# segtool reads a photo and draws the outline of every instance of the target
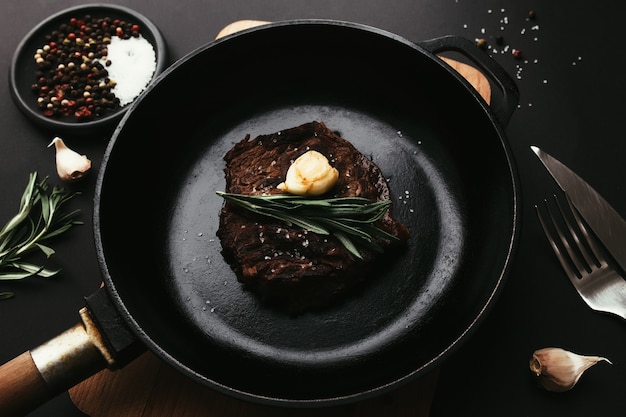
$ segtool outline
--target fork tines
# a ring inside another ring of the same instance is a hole
[[[548,201],[543,200],[548,214],[549,221],[545,220],[537,206],[535,207],[539,220],[547,238],[563,268],[570,279],[582,278],[596,269],[605,266],[606,262],[598,246],[590,235],[582,219],[568,197],[567,201],[569,210],[565,210],[555,194],[554,200],[559,213],[557,219],[553,212]]]

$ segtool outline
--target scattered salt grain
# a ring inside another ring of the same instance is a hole
[[[152,78],[156,69],[156,53],[151,43],[141,36],[127,39],[122,39],[118,37],[112,37],[111,42],[108,46],[107,58],[110,64],[107,68],[108,73],[111,80],[115,81],[116,85],[112,90],[116,97],[119,98],[121,107],[131,102],[145,89]]]

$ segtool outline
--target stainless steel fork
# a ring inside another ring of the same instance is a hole
[[[577,211],[567,198],[569,209],[567,214],[558,198],[554,195],[555,205],[558,209],[559,214],[555,216],[548,201],[544,201],[549,220],[545,219],[537,205],[535,207],[540,223],[551,246],[568,277],[584,301],[594,310],[614,314],[626,319],[626,281],[607,260],[602,249],[596,241],[595,237],[590,235]],[[563,231],[563,225],[567,230]]]

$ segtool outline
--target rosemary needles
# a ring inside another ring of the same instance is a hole
[[[60,270],[53,270],[28,262],[23,261],[24,256],[39,249],[47,258],[55,253],[54,249],[42,243],[69,230],[74,225],[83,223],[75,219],[80,210],[64,212],[60,208],[76,194],[54,186],[51,190],[47,182],[47,177],[37,183],[37,172],[30,174],[29,180],[21,199],[19,211],[0,231],[0,281],[18,280],[33,276],[50,277],[56,275]],[[9,298],[13,294],[9,292],[0,292],[0,299]]]
[[[278,220],[289,226],[297,226],[319,235],[332,235],[338,239],[346,249],[358,258],[363,259],[357,245],[382,253],[382,249],[375,241],[375,237],[398,241],[397,237],[377,227],[373,224],[383,217],[391,204],[391,200],[385,200],[373,202],[365,198],[355,197],[328,198],[324,199],[310,198],[288,194],[262,195],[248,195],[228,193],[220,191],[216,192],[227,201],[251,212]]]

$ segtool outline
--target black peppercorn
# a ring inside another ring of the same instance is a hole
[[[111,90],[115,84],[110,81],[105,67],[111,65],[111,61],[107,60],[104,66],[99,60],[108,55],[107,45],[111,42],[112,33],[123,39],[139,35],[140,26],[119,19],[97,18],[87,15],[81,18],[70,18],[68,22],[64,22],[44,37],[47,43],[35,54],[36,63],[35,80],[31,87],[37,98],[38,105],[46,117],[74,117],[79,121],[92,119],[96,116],[104,115],[120,108],[119,100]]]

